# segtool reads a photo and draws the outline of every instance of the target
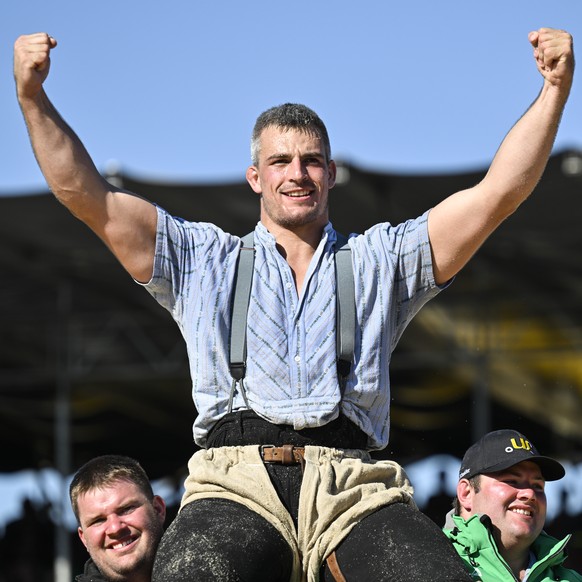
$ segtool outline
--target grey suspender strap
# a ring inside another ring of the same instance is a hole
[[[233,302],[231,313],[230,342],[230,372],[233,379],[229,401],[228,412],[232,412],[235,391],[238,385],[246,406],[250,409],[244,387],[244,378],[246,370],[246,339],[247,319],[254,266],[254,231],[242,238],[242,244],[237,261]]]
[[[238,385],[246,406],[249,407],[244,386],[244,378],[246,371],[246,337],[247,319],[254,266],[254,231],[242,238],[242,244],[237,262],[234,293],[231,316],[230,341],[230,370],[233,380],[230,394],[228,412],[232,411],[235,393]],[[337,367],[342,390],[350,373],[354,354],[355,342],[355,290],[351,251],[345,236],[337,233],[336,250],[334,254],[336,278],[336,321]]]
[[[355,349],[355,323],[356,319],[355,306],[355,288],[351,249],[345,236],[337,232],[337,237],[335,257],[336,287],[336,333],[338,374],[343,388],[346,380],[350,373]]]

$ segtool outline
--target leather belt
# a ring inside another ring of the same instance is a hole
[[[285,465],[294,465],[298,464],[303,466],[305,462],[304,460],[305,448],[292,445],[285,445],[278,447],[271,445],[260,445],[260,453],[262,458],[265,463],[275,463]]]

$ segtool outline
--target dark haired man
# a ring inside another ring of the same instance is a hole
[[[163,499],[154,493],[147,475],[139,463],[132,458],[116,455],[104,455],[93,459],[82,466],[74,476],[69,489],[71,504],[79,525],[78,533],[90,556],[85,566],[84,573],[76,577],[76,582],[150,582],[155,555],[163,531],[166,509]]]
[[[418,218],[394,227],[386,221],[349,238],[355,297],[355,328],[348,338],[354,350],[338,349],[336,322],[336,252],[342,243],[329,221],[329,195],[337,176],[327,133],[319,117],[305,106],[288,104],[270,109],[258,118],[253,136],[252,161],[245,178],[260,200],[260,220],[254,232],[254,241],[241,250],[241,239],[212,225],[179,220],[139,196],[114,188],[101,177],[79,139],[58,114],[43,89],[56,40],[44,33],[19,38],[15,45],[15,74],[18,96],[38,162],[55,196],[99,235],[130,274],[173,314],[187,342],[197,415],[193,437],[202,448],[190,461],[181,511],[162,540],[153,574],[156,581],[225,580],[281,581],[324,580],[464,580],[466,575],[442,532],[415,508],[411,486],[401,467],[390,461],[372,462],[368,450],[384,448],[388,444],[390,396],[388,367],[393,349],[410,320],[426,302],[436,295],[462,268],[496,227],[530,195],[546,165],[573,79],[574,61],[571,35],[544,27],[528,35],[543,84],[537,99],[504,139],[486,177],[474,187],[452,195]],[[250,299],[242,335],[247,339],[243,357],[229,365],[229,337],[241,335],[237,325],[229,325],[238,256],[254,256]]]
[[[556,460],[541,455],[527,437],[517,431],[504,429],[488,433],[466,451],[461,465],[454,508],[448,516],[444,530],[464,562],[473,579],[487,582],[537,581],[582,581],[582,576],[562,566],[566,557],[565,548],[570,536],[561,542],[543,532],[547,507],[545,492],[545,482],[561,479],[565,473],[564,467]]]

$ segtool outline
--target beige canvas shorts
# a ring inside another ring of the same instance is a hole
[[[189,460],[189,475],[186,480],[182,506],[199,499],[210,498],[228,499],[240,503],[259,514],[278,530],[293,550],[294,560],[291,582],[310,582],[318,580],[321,565],[325,559],[341,542],[358,522],[381,507],[396,502],[406,503],[415,507],[412,487],[403,468],[395,462],[387,460],[372,460],[367,452],[359,450],[334,449],[316,446],[305,446],[305,465],[299,500],[297,531],[288,512],[277,495],[261,458],[258,445],[213,448],[199,451]]]

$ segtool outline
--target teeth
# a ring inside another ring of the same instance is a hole
[[[302,191],[303,192],[286,192],[285,195],[289,197],[299,197],[308,196],[310,192],[306,192]]]
[[[130,539],[129,539],[122,542],[116,544],[111,547],[114,549],[119,549],[128,545],[133,541]]]
[[[527,510],[519,509],[513,509],[512,511],[519,514],[529,516],[533,515],[532,514],[532,512]]]

